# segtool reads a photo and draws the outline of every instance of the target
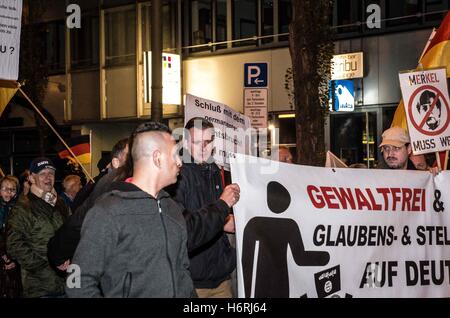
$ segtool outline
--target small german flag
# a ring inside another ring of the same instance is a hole
[[[0,116],[8,104],[11,99],[16,93],[20,85],[16,82],[12,81],[0,80]]]
[[[82,164],[89,164],[91,160],[90,139],[90,135],[83,135],[71,138],[68,144],[71,150],[78,159]],[[71,154],[66,148],[58,152],[58,154],[61,159],[68,158],[73,160],[73,156]]]

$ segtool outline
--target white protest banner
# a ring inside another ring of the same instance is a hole
[[[22,0],[3,0],[0,4],[0,79],[11,80],[18,80],[19,64],[20,40],[22,8]]]
[[[449,106],[450,102],[447,85],[446,72],[444,68],[421,71],[404,73],[399,73],[400,82],[411,141],[412,149],[414,154],[421,154],[441,151],[450,149],[450,110]]]
[[[250,119],[246,116],[235,111],[226,105],[221,103],[198,97],[193,95],[187,94],[185,104],[185,125],[191,118],[198,117],[204,118],[213,124],[215,129],[215,135],[214,144],[215,148],[214,157],[215,161],[219,166],[223,166],[225,170],[229,170],[229,158],[234,156],[235,153],[239,153],[248,154],[250,150],[251,136],[251,128]]]
[[[240,155],[231,160],[232,181],[240,185],[240,200],[234,207],[235,214],[238,264],[238,297],[377,297],[450,297],[450,291],[450,184],[450,172],[444,171],[435,178],[428,172],[396,170],[336,169],[274,163],[278,168],[276,173],[268,174],[261,173],[261,166],[268,166],[270,160]]]

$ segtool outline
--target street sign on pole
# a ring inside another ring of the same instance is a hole
[[[268,62],[257,62],[253,63],[244,63],[244,114],[250,118],[252,128],[267,128],[268,110]]]
[[[268,102],[268,88],[244,88],[244,114],[251,118],[251,126],[254,128],[267,128],[267,120],[268,114],[267,110]]]

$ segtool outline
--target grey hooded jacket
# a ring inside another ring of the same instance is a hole
[[[82,226],[80,242],[76,250],[72,263],[79,266],[81,277],[81,284],[78,289],[75,276],[69,274],[66,292],[69,297],[187,297],[195,296],[192,280],[189,272],[189,261],[187,253],[187,236],[186,227],[181,208],[162,190],[156,199],[129,182],[121,182],[117,188],[123,189],[109,192],[99,199],[87,215]]]

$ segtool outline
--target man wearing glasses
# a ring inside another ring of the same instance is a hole
[[[383,155],[384,160],[386,164],[389,169],[412,170],[417,170],[414,165],[409,159],[412,150],[410,143],[410,138],[408,134],[404,129],[400,127],[394,126],[384,131],[382,135],[382,141],[379,147]]]

